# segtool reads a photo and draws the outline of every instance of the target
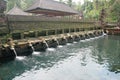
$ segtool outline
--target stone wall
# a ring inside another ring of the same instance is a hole
[[[85,22],[87,23],[81,22],[60,22],[62,21],[57,22],[45,21],[32,21],[34,22],[28,21],[23,22],[21,21],[16,21],[14,22],[9,22],[9,27],[10,25],[11,32],[20,32],[29,31],[33,31],[40,30],[38,31],[45,30],[56,29],[60,29],[73,28],[73,29],[76,28],[84,28],[89,29],[87,28],[92,28],[96,27],[93,23],[89,23]]]
[[[0,13],[3,13],[6,9],[6,1],[2,0],[0,0]]]
[[[95,21],[78,20],[64,17],[63,18],[53,17],[37,16],[7,16],[6,19],[6,25],[5,25],[2,27],[0,27],[0,36],[5,36],[10,32],[9,36],[10,35],[13,39],[18,39],[31,38],[35,37],[44,36],[52,35],[61,34],[75,32],[83,31],[92,30],[100,29],[99,25],[97,25],[96,26]]]
[[[95,26],[94,21],[89,21],[74,19],[76,20],[69,18],[64,18],[66,17],[62,18],[54,17],[38,16],[8,16],[9,25],[11,32],[17,32],[32,31],[36,31],[36,30],[40,31],[42,30],[59,29],[74,28],[72,29],[77,28],[84,28],[88,29],[86,28],[92,28],[97,27],[99,26]]]

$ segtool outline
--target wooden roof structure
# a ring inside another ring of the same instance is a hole
[[[63,3],[57,1],[51,0],[37,0],[33,5],[26,10],[26,12],[34,13],[38,14],[42,14],[54,16],[59,16],[72,15],[79,13],[78,12],[67,5]]]
[[[30,14],[26,12],[25,12],[17,6],[15,5],[11,10],[7,12],[7,15],[22,15],[26,16]]]

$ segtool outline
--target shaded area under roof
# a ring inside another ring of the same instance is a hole
[[[67,5],[63,3],[57,1],[49,0],[38,0],[34,3],[36,4],[34,4],[25,11],[27,12],[39,14],[43,14],[57,16],[71,15],[79,13],[78,12]]]
[[[26,16],[30,14],[26,12],[25,12],[21,9],[19,8],[15,5],[11,10],[7,12],[7,15],[26,15]]]

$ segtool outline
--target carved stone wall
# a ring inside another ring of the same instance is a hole
[[[2,0],[0,0],[0,25],[3,25],[5,21],[5,17],[4,12],[6,9],[6,1]]]
[[[0,0],[0,13],[3,13],[6,9],[6,1],[2,0]]]

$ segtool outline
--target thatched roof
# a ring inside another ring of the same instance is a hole
[[[63,3],[57,1],[49,0],[38,0],[34,3],[36,4],[34,4],[25,11],[28,12],[40,14],[54,15],[59,15],[57,16],[62,15],[68,15],[77,14],[77,11],[76,11],[67,5]]]
[[[25,12],[21,9],[19,8],[15,5],[11,10],[7,12],[7,15],[29,15],[29,13]]]

